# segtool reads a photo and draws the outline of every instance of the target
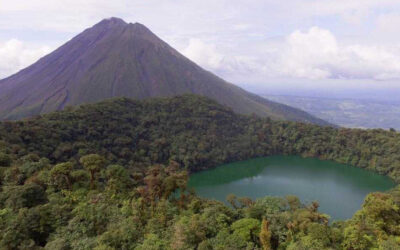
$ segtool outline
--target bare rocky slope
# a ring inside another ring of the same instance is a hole
[[[19,119],[62,109],[69,105],[76,105],[95,102],[114,97],[126,97],[140,99],[154,97],[173,96],[188,93],[206,96],[232,108],[236,112],[244,114],[254,113],[260,116],[267,116],[277,120],[288,120],[327,125],[328,123],[305,112],[279,103],[273,102],[246,91],[230,83],[203,69],[185,57],[159,38],[143,25],[138,23],[127,23],[117,18],[108,18],[84,31],[56,50],[20,72],[0,81],[0,119],[7,120]]]

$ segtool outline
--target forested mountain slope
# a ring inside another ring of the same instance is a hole
[[[397,179],[400,177],[400,134],[393,131],[350,129],[318,126],[304,123],[280,122],[254,116],[242,116],[208,98],[192,95],[184,95],[172,98],[161,98],[139,101],[122,98],[113,99],[95,104],[71,107],[67,110],[37,117],[24,121],[0,123],[0,138],[6,150],[15,158],[31,153],[48,158],[53,162],[75,160],[87,153],[98,153],[104,155],[112,162],[135,165],[144,164],[164,163],[172,159],[193,171],[214,166],[218,164],[258,156],[264,156],[274,154],[291,154],[323,158],[374,170]]]

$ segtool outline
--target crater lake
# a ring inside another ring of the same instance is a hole
[[[194,188],[199,196],[226,202],[226,196],[232,193],[239,197],[247,196],[254,199],[266,196],[278,196],[295,195],[299,197],[303,203],[309,203],[313,201],[318,201],[320,205],[319,211],[330,215],[332,220],[340,220],[349,219],[361,206],[367,194],[376,191],[385,191],[395,187],[395,182],[388,177],[363,169],[330,161],[325,161],[314,158],[304,158],[296,156],[270,156],[272,157],[259,158],[227,164],[208,170],[192,174],[189,181],[189,188]]]

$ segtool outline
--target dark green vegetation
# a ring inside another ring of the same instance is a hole
[[[361,206],[367,193],[390,190],[396,185],[390,178],[358,168],[330,161],[324,161],[314,158],[304,158],[297,156],[270,156],[225,164],[213,169],[202,171],[191,175],[188,186],[195,189],[198,196],[221,201],[226,201],[226,197],[231,193],[240,196],[255,199],[267,196],[278,196],[295,195],[303,201],[319,201],[319,211],[330,215],[331,220],[350,219]]]
[[[122,98],[73,108],[23,121],[0,123],[0,161],[1,167],[0,220],[0,249],[124,249],[361,249],[398,249],[400,232],[400,190],[396,189],[388,193],[373,193],[367,196],[362,209],[348,221],[328,225],[328,216],[318,212],[318,203],[302,204],[297,197],[275,198],[267,197],[256,201],[243,197],[228,196],[232,208],[218,202],[200,199],[186,189],[187,172],[205,169],[224,163],[255,157],[280,154],[323,158],[374,170],[400,181],[400,134],[393,131],[341,129],[289,122],[277,122],[267,118],[241,116],[209,99],[191,95],[181,97],[136,101]]]
[[[0,119],[17,119],[62,109],[66,106],[97,102],[112,97],[128,97],[136,99],[143,99],[151,97],[164,97],[190,93],[210,97],[242,114],[255,114],[281,120],[289,120],[314,123],[325,125],[329,123],[308,114],[306,112],[259,97],[223,80],[193,63],[155,35],[143,25],[136,23],[127,24],[122,19],[112,18],[105,20],[86,30],[53,52],[29,67],[10,77],[0,81]]]

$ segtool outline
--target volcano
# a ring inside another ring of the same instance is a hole
[[[128,23],[118,18],[109,18],[102,21],[90,28],[85,30],[53,52],[42,58],[32,65],[9,77],[0,81],[0,119],[7,120],[19,119],[63,109],[67,106],[95,102],[114,97],[126,97],[136,99],[142,99],[154,97],[169,97],[189,93],[205,96],[233,109],[233,111],[244,114],[253,114],[278,120],[288,120],[327,125],[326,122],[298,109],[267,100],[240,88],[203,69],[163,41],[142,24],[136,23]]]

